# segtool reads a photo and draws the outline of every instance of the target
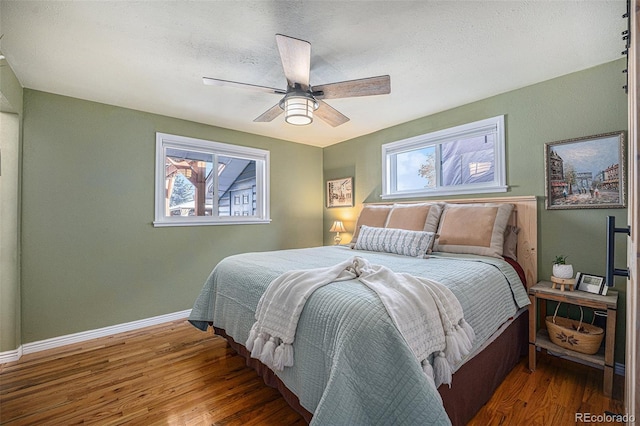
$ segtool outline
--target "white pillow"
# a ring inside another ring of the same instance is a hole
[[[363,225],[360,230],[359,236],[357,240],[354,248],[358,250],[362,250],[393,253],[407,256],[424,258],[433,245],[436,233],[423,231],[415,231],[391,228],[380,228]]]

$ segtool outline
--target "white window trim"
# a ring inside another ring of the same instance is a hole
[[[155,219],[153,223],[154,227],[182,226],[223,225],[248,224],[262,224],[271,222],[269,201],[270,175],[269,169],[270,161],[270,153],[266,150],[244,147],[205,140],[156,132],[155,196]],[[258,196],[256,206],[256,216],[230,216],[226,217],[212,216],[165,216],[165,152],[166,148],[187,149],[199,149],[216,154],[256,161],[256,193],[262,192],[263,196]]]
[[[506,182],[505,143],[504,115],[490,118],[393,142],[382,145],[382,199],[394,199],[433,196],[505,192],[509,189]],[[489,130],[496,130],[496,137],[494,142],[495,162],[494,182],[485,183],[449,186],[432,189],[409,190],[391,192],[396,186],[395,164],[391,163],[389,156],[423,147],[431,146],[466,137],[470,137],[476,134],[485,134]]]

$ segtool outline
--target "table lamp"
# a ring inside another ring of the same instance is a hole
[[[336,236],[334,237],[334,241],[335,245],[336,245],[340,244],[341,240],[340,232],[346,232],[346,230],[343,225],[342,221],[334,221],[333,225],[331,227],[330,232],[336,232]]]

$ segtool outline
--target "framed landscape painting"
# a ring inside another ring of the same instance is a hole
[[[546,209],[613,208],[624,208],[626,203],[625,159],[624,152],[624,132],[620,131],[598,135],[548,143],[545,144],[545,159]]]

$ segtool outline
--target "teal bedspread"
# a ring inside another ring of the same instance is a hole
[[[295,366],[276,373],[290,390],[297,395],[302,406],[313,413],[312,425],[363,425],[367,424],[445,425],[450,423],[438,393],[429,385],[420,365],[393,324],[384,307],[375,294],[357,280],[328,284],[316,291],[308,300],[299,321],[294,344]],[[212,271],[194,305],[189,320],[196,327],[206,331],[209,322],[222,329],[237,342],[244,344],[254,320],[254,314],[258,301],[270,282],[285,271],[332,266],[355,255],[362,256],[374,264],[382,264],[397,272],[405,272],[435,280],[449,287],[462,304],[467,322],[472,326],[477,336],[472,353],[521,307],[529,303],[525,289],[514,269],[503,260],[477,256],[433,254],[427,260],[391,254],[352,250],[342,246],[321,247],[235,255],[222,260]]]

